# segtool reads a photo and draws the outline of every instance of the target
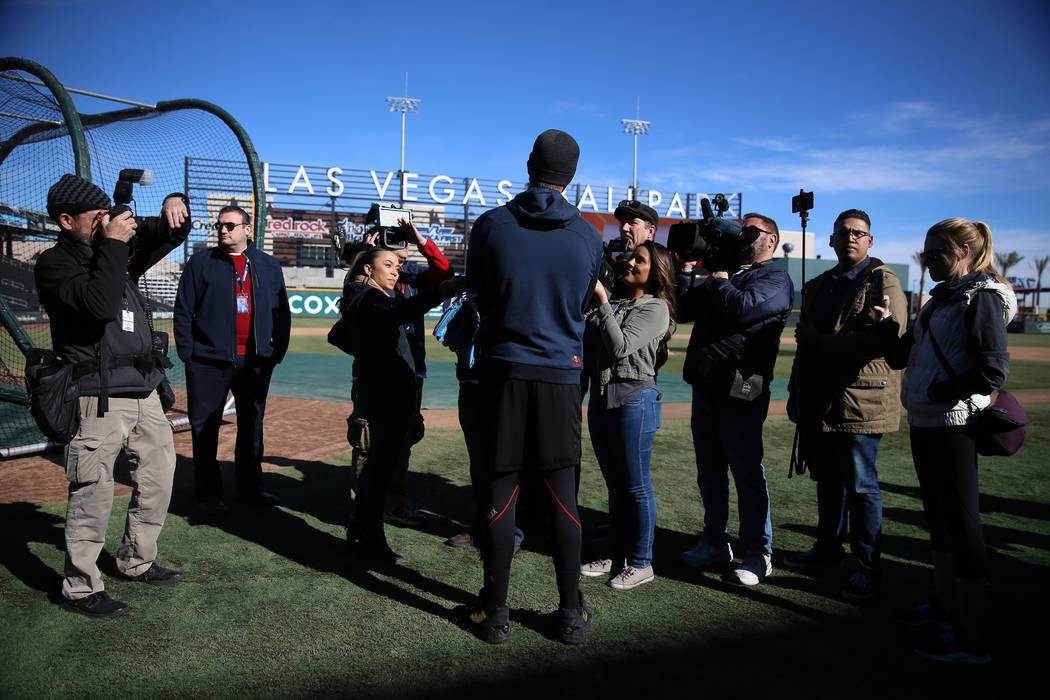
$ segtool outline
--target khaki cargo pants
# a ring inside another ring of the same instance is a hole
[[[145,399],[109,398],[109,409],[101,419],[97,417],[98,397],[80,397],[81,429],[67,447],[65,455],[66,473],[69,484],[65,531],[66,555],[62,595],[69,599],[78,599],[104,589],[97,561],[103,548],[114,497],[114,464],[122,449],[128,453],[133,490],[128,508],[124,535],[116,555],[117,570],[127,576],[135,576],[149,569],[157,555],[157,541],[164,523],[171,495],[175,466],[175,454],[171,427],[165,416],[157,392]]]

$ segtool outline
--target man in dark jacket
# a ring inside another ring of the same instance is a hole
[[[57,244],[40,255],[34,270],[40,300],[50,318],[53,348],[66,364],[73,364],[80,395],[81,429],[66,448],[65,463],[69,489],[65,534],[66,547],[65,576],[62,586],[63,608],[91,617],[108,618],[122,615],[129,607],[106,594],[96,560],[102,551],[113,502],[113,465],[122,449],[130,456],[133,487],[125,532],[116,556],[117,571],[131,580],[155,584],[171,584],[180,580],[183,573],[156,565],[157,542],[169,506],[175,463],[171,426],[166,419],[157,389],[165,380],[160,350],[156,350],[147,303],[136,285],[139,276],[184,240],[189,230],[188,200],[183,195],[171,194],[164,200],[161,218],[134,219],[129,211],[111,217],[109,198],[100,188],[79,177],[66,174],[48,191],[48,213],[61,229]]]
[[[683,370],[683,378],[693,386],[691,423],[698,474],[698,484],[704,508],[704,530],[697,544],[681,556],[686,564],[697,568],[732,563],[733,555],[728,536],[728,471],[732,473],[737,488],[741,544],[745,550],[742,564],[731,572],[729,580],[746,585],[757,585],[771,573],[771,525],[768,493],[763,465],[762,428],[767,415],[773,371],[782,330],[792,306],[793,286],[786,272],[770,264],[780,236],[775,221],[758,213],[744,215],[739,255],[734,256],[733,269],[713,271],[701,285],[681,292],[679,322],[694,322]]]
[[[483,320],[475,347],[485,423],[483,452],[489,477],[488,529],[483,538],[484,584],[478,608],[463,612],[478,633],[491,644],[506,641],[510,634],[506,601],[514,545],[518,474],[523,469],[537,469],[551,499],[555,533],[555,564],[559,595],[559,635],[567,643],[582,643],[593,616],[579,595],[580,530],[575,491],[575,474],[581,451],[580,383],[584,314],[598,278],[602,249],[601,238],[561,193],[574,176],[580,149],[568,133],[548,129],[536,139],[528,161],[529,188],[505,205],[482,214],[472,228],[467,257],[467,283],[476,290]]]
[[[803,311],[795,333],[798,347],[789,385],[789,414],[799,427],[799,454],[817,485],[818,519],[816,544],[808,551],[784,557],[784,566],[795,570],[839,567],[848,524],[851,550],[857,565],[842,588],[843,597],[859,602],[873,597],[879,580],[882,507],[876,467],[877,451],[883,433],[898,430],[900,417],[900,373],[890,369],[884,356],[893,337],[875,329],[881,318],[873,307],[883,305],[883,295],[890,297],[890,309],[906,309],[905,297],[896,274],[881,261],[867,254],[873,243],[868,214],[852,208],[838,215],[829,242],[838,257],[838,265],[805,285]]]
[[[192,433],[196,496],[202,512],[210,516],[227,512],[222,496],[222,478],[216,457],[218,434],[228,391],[232,390],[238,419],[234,461],[240,499],[262,505],[276,505],[278,498],[262,489],[263,421],[267,395],[273,368],[286,354],[290,333],[290,312],[281,265],[271,256],[256,248],[250,240],[251,219],[245,210],[233,205],[221,208],[216,225],[219,246],[194,254],[186,264],[179,283],[174,312],[174,332],[178,353],[186,367],[188,410]]]

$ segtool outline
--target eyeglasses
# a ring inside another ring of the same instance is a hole
[[[858,240],[871,235],[870,232],[857,229],[843,228],[835,231],[833,235],[843,239]]]
[[[618,203],[617,208],[623,208],[636,209],[643,205],[639,200],[629,199],[631,200],[622,200]]]
[[[753,225],[741,227],[740,235],[745,236],[749,236],[754,235],[756,238],[758,234],[774,235],[770,232]]]
[[[245,226],[249,225],[245,223],[241,223],[225,222],[217,221],[213,226],[214,229],[220,232],[224,230],[227,232],[232,232],[236,227],[241,226]]]

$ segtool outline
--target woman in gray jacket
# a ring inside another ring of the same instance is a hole
[[[1003,387],[1008,373],[1007,325],[1016,313],[1016,299],[1011,287],[994,268],[991,234],[986,224],[953,217],[935,224],[926,235],[923,255],[933,281],[940,282],[931,292],[931,300],[922,307],[913,327],[902,337],[897,356],[887,357],[897,367],[907,351],[907,366],[902,387],[902,403],[907,411],[914,464],[929,525],[934,568],[935,591],[931,601],[905,614],[902,621],[914,624],[930,622],[953,627],[930,646],[915,651],[931,660],[987,664],[991,659],[986,645],[985,596],[987,573],[985,546],[978,508],[979,492],[976,445],[968,427],[991,401],[989,395]]]
[[[652,550],[657,510],[650,472],[650,460],[654,436],[661,423],[661,403],[655,380],[658,368],[666,357],[666,344],[672,333],[674,313],[674,277],[666,248],[649,240],[637,245],[618,281],[625,298],[611,302],[600,281],[594,289],[598,307],[590,313],[583,342],[590,372],[590,400],[588,408],[588,424],[593,447],[608,488],[613,550],[612,557],[581,565],[583,576],[612,575],[607,584],[617,590],[628,590],[653,580]]]

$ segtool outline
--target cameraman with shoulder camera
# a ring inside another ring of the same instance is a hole
[[[686,564],[696,568],[733,562],[728,533],[728,470],[733,473],[738,495],[740,531],[739,536],[745,551],[742,564],[733,571],[729,579],[744,585],[756,585],[771,573],[771,525],[768,494],[763,464],[762,429],[770,399],[769,389],[781,334],[793,302],[793,285],[786,272],[770,265],[780,235],[776,224],[770,217],[750,212],[735,236],[736,223],[725,219],[712,219],[712,248],[703,260],[710,274],[700,285],[680,292],[680,320],[694,323],[683,370],[683,378],[693,386],[691,425],[698,472],[698,484],[704,507],[704,530],[697,544],[681,556]]]
[[[189,419],[192,432],[195,492],[200,512],[210,517],[227,513],[223,497],[222,475],[217,460],[218,436],[227,395],[231,390],[236,404],[237,432],[234,457],[237,486],[242,501],[267,507],[279,503],[278,497],[262,489],[263,421],[270,382],[275,366],[283,360],[290,339],[290,309],[281,266],[276,259],[253,245],[250,214],[237,205],[220,208],[216,223],[218,246],[195,253],[186,263],[178,287],[174,313],[174,333],[179,356],[185,362]]]
[[[62,596],[64,609],[97,618],[114,618],[128,611],[128,604],[113,599],[106,593],[96,561],[102,551],[113,502],[113,465],[122,449],[130,456],[133,487],[124,536],[115,557],[117,570],[129,580],[162,585],[180,581],[183,573],[156,565],[157,543],[170,500],[175,461],[171,427],[164,414],[158,388],[165,380],[161,350],[156,348],[147,302],[137,287],[137,278],[185,239],[191,227],[186,196],[172,193],[164,201],[160,217],[135,219],[129,210],[113,215],[109,198],[101,189],[84,179],[67,173],[48,192],[47,210],[61,230],[56,245],[43,253],[36,263],[35,276],[39,297],[50,318],[53,348],[65,363],[73,365],[80,396],[81,427],[64,452],[69,489],[65,533],[66,554]]]

